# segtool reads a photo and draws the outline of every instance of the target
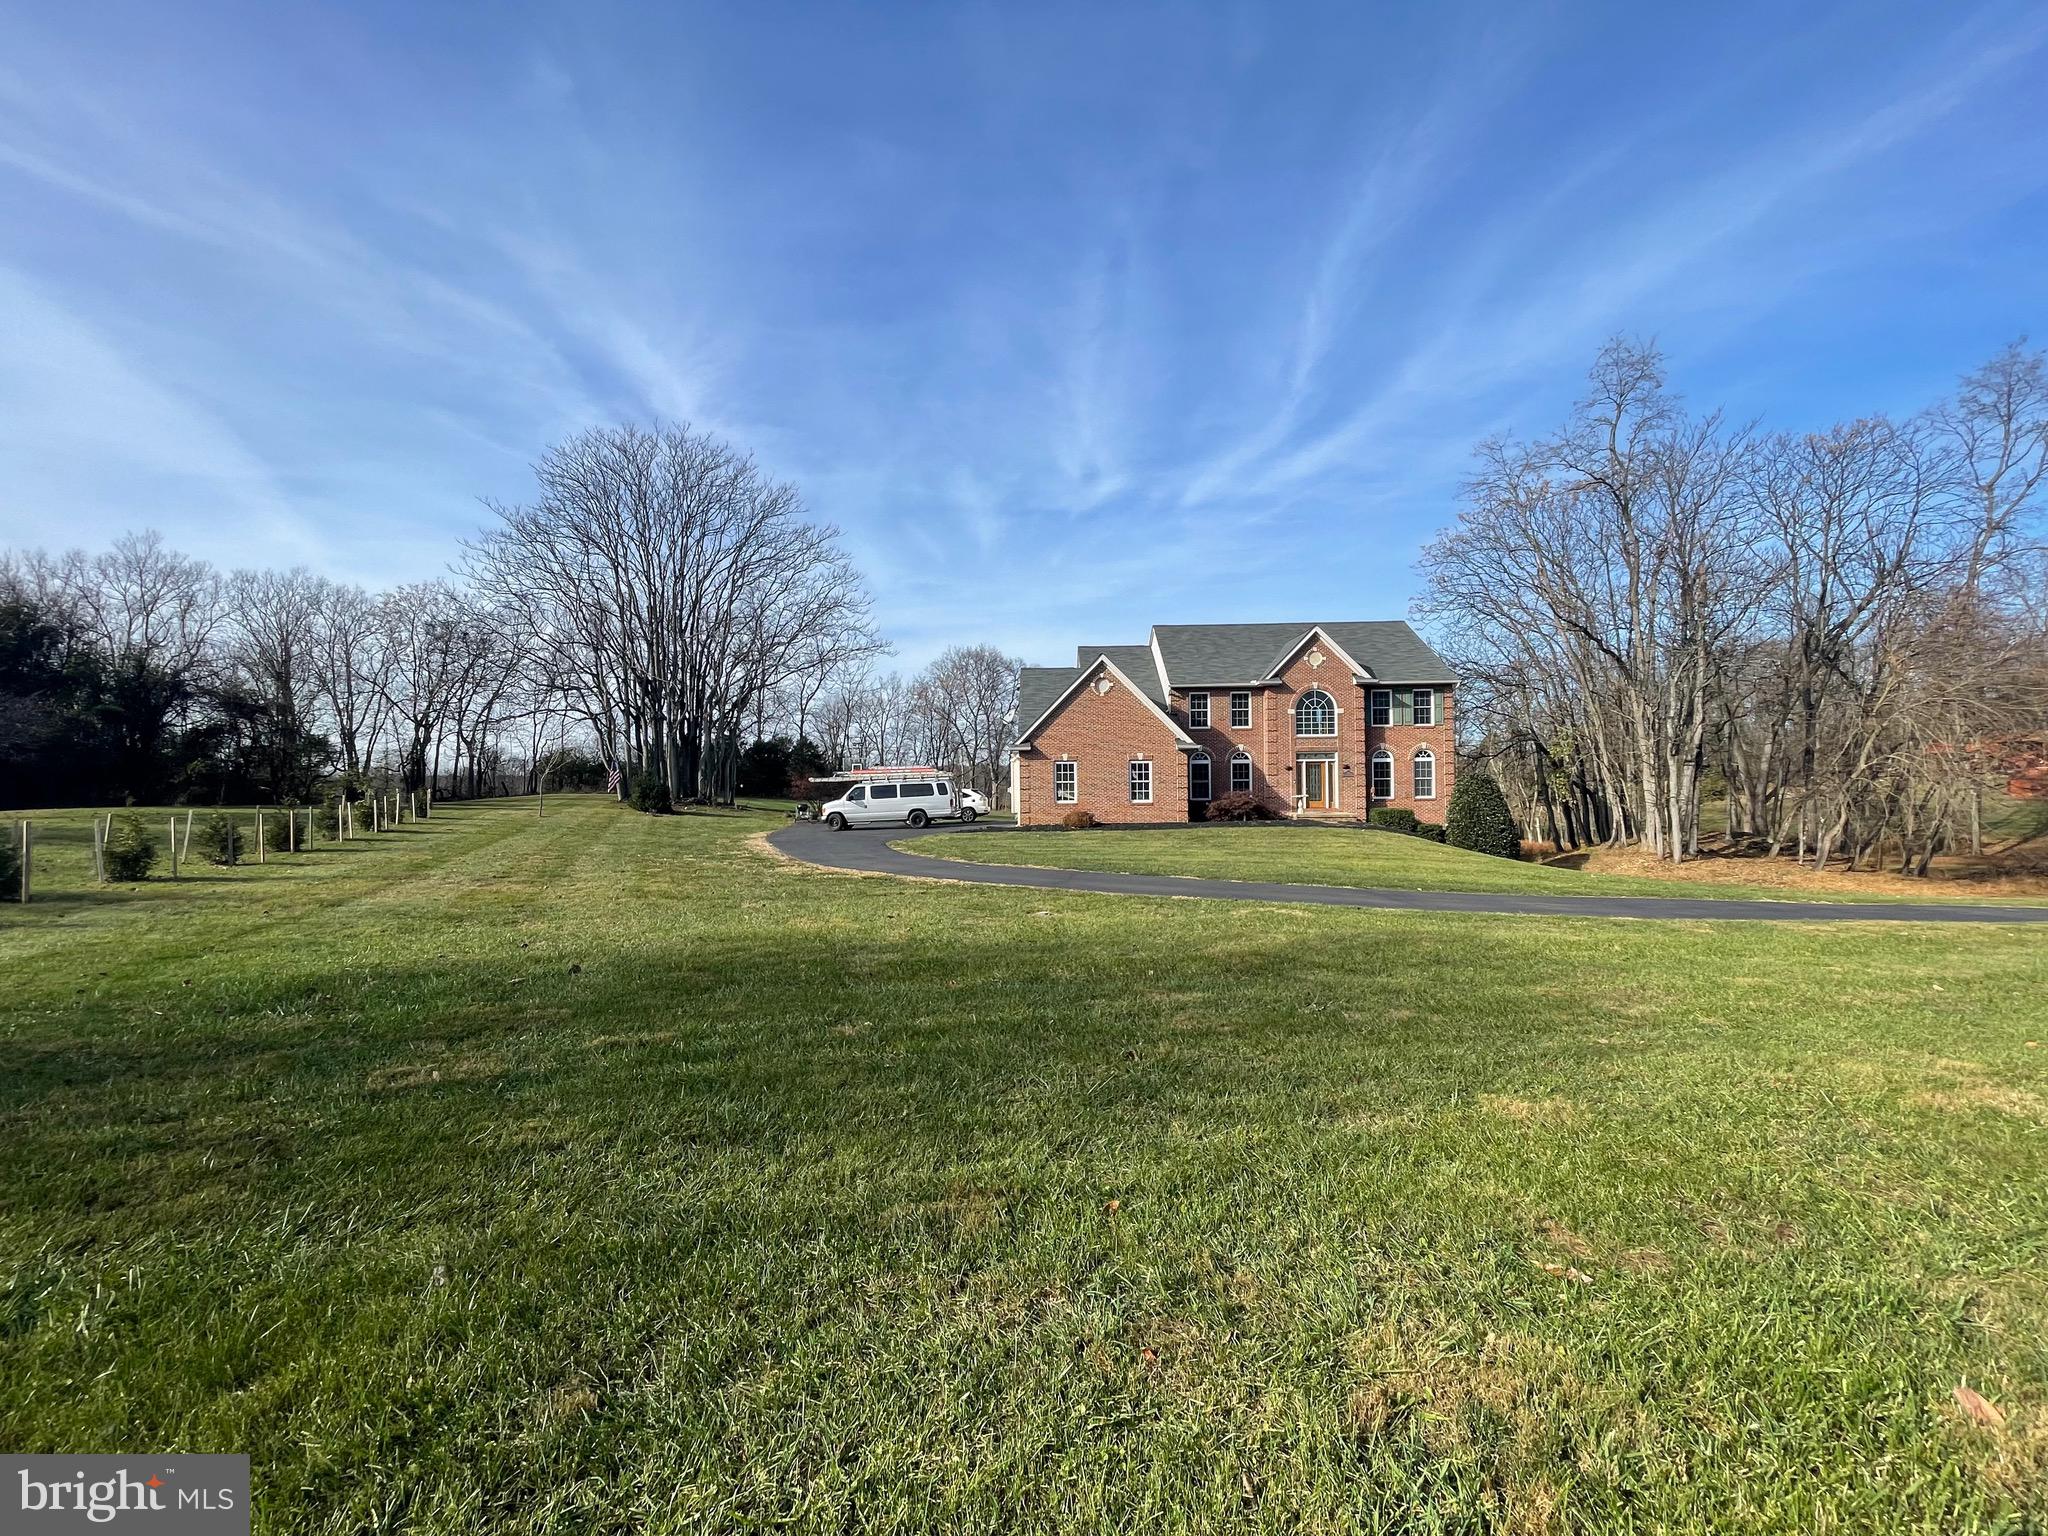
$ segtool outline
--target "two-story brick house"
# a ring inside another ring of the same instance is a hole
[[[1145,645],[1079,646],[1073,668],[1026,667],[1020,674],[1011,767],[1011,800],[1023,825],[1049,825],[1078,808],[1106,823],[1163,823],[1203,819],[1209,801],[1231,791],[1249,791],[1278,816],[1359,821],[1373,806],[1407,807],[1424,821],[1442,822],[1454,775],[1453,716],[1456,681],[1447,664],[1402,621],[1154,626]]]

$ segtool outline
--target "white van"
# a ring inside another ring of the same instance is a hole
[[[898,824],[921,828],[931,821],[956,818],[961,813],[953,784],[949,777],[892,778],[879,777],[855,785],[839,798],[829,802],[821,809],[821,818],[836,831],[851,826]]]

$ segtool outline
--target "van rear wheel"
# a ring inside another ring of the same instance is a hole
[[[911,810],[907,819],[909,826],[914,829],[922,829],[929,821],[928,815],[922,808]]]
[[[827,825],[834,831],[843,831],[847,824],[843,814],[835,811],[830,813],[826,818]]]

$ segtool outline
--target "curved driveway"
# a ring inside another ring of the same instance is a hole
[[[830,869],[1046,890],[1144,896],[1212,898],[1413,911],[1580,917],[1802,921],[2048,923],[2048,907],[1999,907],[1946,904],[1825,903],[1649,897],[1567,896],[1400,890],[1254,882],[975,863],[934,858],[890,847],[889,842],[950,836],[1056,836],[1001,827],[869,828],[836,833],[818,823],[794,823],[771,834],[769,843],[792,858]]]

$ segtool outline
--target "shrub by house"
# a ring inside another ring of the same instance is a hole
[[[1458,776],[1449,804],[1445,827],[1446,839],[1453,846],[1510,859],[1519,858],[1520,839],[1506,800],[1495,779],[1484,773],[1475,771]]]

